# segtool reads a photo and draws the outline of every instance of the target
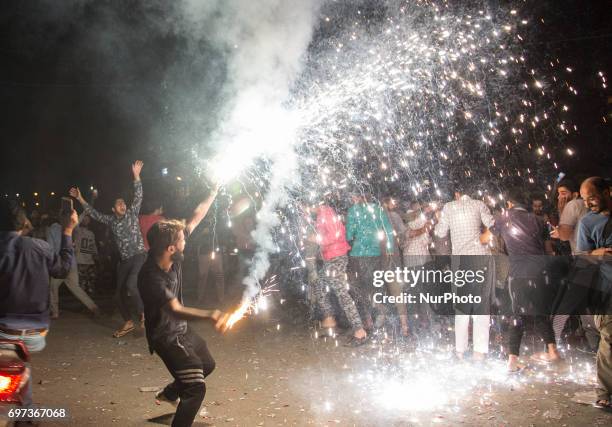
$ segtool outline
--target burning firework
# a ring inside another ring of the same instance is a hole
[[[532,58],[524,43],[533,31],[532,21],[521,17],[520,10],[488,7],[485,3],[453,6],[444,1],[396,1],[381,2],[374,10],[363,10],[347,4],[332,3],[323,8],[318,28],[306,52],[304,37],[311,33],[305,29],[300,39],[305,50],[299,55],[292,51],[293,62],[285,93],[275,92],[272,98],[256,90],[268,80],[254,81],[247,92],[253,99],[240,97],[228,123],[240,123],[235,132],[227,134],[228,150],[215,158],[214,176],[225,183],[238,177],[262,196],[254,238],[259,246],[244,285],[248,287],[238,313],[247,313],[269,266],[269,254],[280,251],[279,240],[289,241],[290,246],[303,248],[305,237],[294,224],[302,214],[291,195],[298,193],[315,205],[328,193],[347,194],[347,189],[427,197],[440,202],[454,181],[468,181],[475,185],[481,198],[491,205],[503,202],[503,189],[515,185],[540,190],[552,181],[560,156],[574,153],[562,144],[563,138],[578,129],[570,121],[568,99],[578,93],[571,79],[573,68],[557,58]],[[303,57],[307,58],[301,73],[297,73]]]

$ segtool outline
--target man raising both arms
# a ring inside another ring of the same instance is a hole
[[[211,319],[216,322],[217,329],[223,329],[229,315],[222,313],[218,310],[204,310],[182,306],[182,260],[187,238],[203,219],[216,196],[216,188],[196,209],[187,224],[177,220],[162,220],[154,224],[146,235],[149,245],[149,255],[138,276],[138,288],[144,304],[146,328],[146,334],[150,352],[158,354],[174,378],[173,382],[156,394],[156,400],[174,403],[180,398],[177,410],[172,423],[174,427],[191,426],[203,400],[206,392],[205,379],[215,368],[215,362],[208,349],[205,341],[188,326],[187,320]]]
[[[117,198],[112,209],[113,215],[102,214],[90,206],[83,198],[78,188],[70,188],[70,195],[79,201],[88,215],[93,219],[109,226],[111,230],[120,253],[120,261],[117,268],[117,297],[120,312],[125,322],[123,326],[112,335],[117,338],[125,335],[135,329],[134,319],[144,327],[144,314],[142,302],[137,287],[137,277],[146,257],[146,253],[143,239],[140,229],[138,214],[142,203],[143,193],[140,175],[143,165],[142,161],[138,160],[132,164],[134,192],[134,199],[129,209],[123,198]]]

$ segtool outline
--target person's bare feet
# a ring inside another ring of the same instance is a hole
[[[486,353],[474,352],[472,358],[476,361],[484,361],[486,358]]]
[[[518,356],[512,355],[510,355],[508,360],[507,369],[509,373],[514,373],[519,372],[525,368],[525,365],[519,362],[519,360]]]
[[[531,357],[532,360],[543,363],[555,363],[561,361],[561,359],[558,353],[542,352],[538,352],[540,353],[534,353]]]
[[[336,326],[336,322],[334,318],[332,317],[325,317],[321,322],[321,328],[325,329],[326,328],[335,328]]]
[[[363,339],[367,337],[367,333],[366,333],[365,329],[362,328],[357,330],[354,333],[354,337],[358,339]]]

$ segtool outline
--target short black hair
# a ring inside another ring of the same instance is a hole
[[[25,210],[14,200],[3,200],[0,204],[0,230],[5,231],[19,231],[25,228],[28,221]]]
[[[514,204],[518,204],[523,205],[525,204],[525,198],[524,193],[517,188],[510,188],[506,193],[506,199]]]
[[[569,178],[564,178],[558,183],[557,188],[565,187],[573,193],[578,192],[578,187],[574,180],[573,180]]]
[[[467,195],[471,196],[474,190],[472,184],[463,180],[461,181],[456,181],[452,183],[450,188],[451,190],[451,196],[454,196],[455,193],[458,193],[462,195]]]

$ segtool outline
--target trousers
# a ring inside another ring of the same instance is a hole
[[[185,334],[178,336],[170,342],[152,345],[154,352],[158,354],[175,380],[164,388],[163,393],[167,398],[173,401],[180,398],[180,402],[172,422],[172,427],[187,427],[192,425],[205,396],[206,390],[205,379],[215,368],[215,362],[208,349],[205,341],[194,332],[188,328]]]

